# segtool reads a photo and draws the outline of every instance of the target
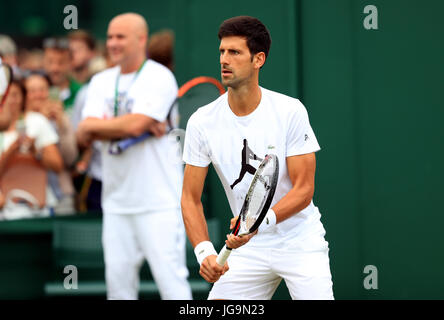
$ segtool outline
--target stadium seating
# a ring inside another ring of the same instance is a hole
[[[104,277],[104,271],[103,252],[101,240],[102,222],[100,218],[95,220],[79,221],[55,221],[53,227],[53,238],[52,242],[53,258],[53,271],[54,279],[45,284],[45,295],[49,298],[74,297],[88,297],[105,298],[106,294],[106,287]],[[187,265],[190,272],[189,282],[195,299],[205,299],[210,289],[210,284],[203,280],[198,273],[199,267],[194,255],[192,246],[187,239]],[[139,294],[139,298],[148,298],[155,299],[160,297],[156,286],[153,280],[146,263],[145,263],[141,271],[141,280]],[[64,268],[70,265],[77,267],[78,284],[77,289],[66,289],[64,285],[64,280],[69,274],[63,272]],[[212,219],[208,221],[209,232],[216,248],[220,247],[221,243],[219,235],[219,228],[217,220]]]

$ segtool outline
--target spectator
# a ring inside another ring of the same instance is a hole
[[[68,34],[69,45],[69,49],[71,53],[71,65],[72,69],[71,73],[73,78],[78,82],[82,84],[86,83],[89,79],[91,75],[90,72],[90,63],[96,54],[95,49],[95,40],[91,34],[83,30],[75,30]]]
[[[5,104],[10,111],[12,120],[10,127],[4,132],[0,133],[0,176],[3,177],[7,172],[16,155],[21,152],[27,152],[37,159],[45,169],[55,172],[61,172],[63,165],[62,158],[56,145],[58,141],[58,136],[53,128],[45,117],[31,108],[25,109],[25,88],[19,81],[13,81],[11,85],[9,93],[6,99]],[[50,187],[46,185],[46,199],[45,203],[47,207],[56,206],[56,198]],[[0,206],[3,207],[4,203],[5,195],[1,194],[0,199]],[[27,180],[16,182],[24,185],[35,182]],[[23,178],[29,179],[27,176]]]
[[[21,77],[26,78],[30,74],[34,72],[41,72],[43,69],[43,50],[39,48],[35,48],[31,49],[23,49],[19,50],[18,59],[19,67],[21,71]]]
[[[58,204],[55,208],[56,213],[63,214],[74,212],[74,199],[75,193],[71,177],[69,173],[69,169],[74,163],[78,155],[75,133],[68,118],[64,112],[60,101],[50,98],[49,94],[50,82],[49,78],[41,74],[31,74],[25,81],[25,86],[27,93],[27,100],[26,98],[27,109],[41,113],[48,119],[59,136],[59,140],[57,145],[63,160],[63,169],[57,176],[52,173],[49,174],[49,180],[58,200]]]
[[[14,74],[17,79],[21,74],[21,72],[18,66],[18,61],[17,48],[16,44],[12,38],[6,35],[0,34],[0,55],[2,58],[3,63],[7,64],[11,67],[13,71],[13,76]]]
[[[80,90],[81,86],[80,84],[69,76],[71,69],[71,55],[69,49],[69,41],[65,38],[46,38],[43,43],[44,51],[43,64],[45,72],[47,73],[52,83],[51,94],[54,98],[59,98],[63,103],[64,109],[70,118],[72,111],[76,94]]]
[[[6,130],[9,126],[11,121],[11,117],[9,109],[4,103],[8,92],[8,86],[10,82],[11,78],[11,68],[7,65],[2,63],[2,59],[0,54],[0,131]]]
[[[170,30],[163,30],[152,34],[148,43],[148,57],[153,60],[162,64],[168,68],[172,71],[174,71],[174,33]]]
[[[180,211],[180,188],[183,174],[181,163],[168,162],[168,151],[174,143],[164,135],[165,127],[162,123],[165,119],[171,104],[175,101],[178,88],[173,74],[164,66],[152,60],[146,60],[146,49],[148,34],[148,27],[144,18],[138,14],[130,13],[120,15],[112,19],[108,27],[107,46],[111,59],[117,66],[99,73],[92,78],[88,91],[86,104],[83,112],[84,120],[78,125],[77,134],[80,144],[90,145],[93,140],[101,139],[103,144],[102,150],[103,188],[103,241],[108,299],[137,299],[140,267],[144,258],[148,261],[162,299],[191,299],[191,291],[186,278],[188,274],[185,257],[185,236]],[[157,138],[147,139],[117,156],[108,154],[108,149],[112,140],[137,136],[147,131],[152,132]],[[163,233],[161,229],[169,229]],[[161,238],[161,246],[157,240]]]

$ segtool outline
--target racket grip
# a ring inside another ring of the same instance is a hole
[[[216,259],[216,261],[220,266],[224,266],[228,258],[232,251],[232,249],[227,247],[226,244],[222,249],[218,255]]]
[[[151,133],[147,132],[145,132],[145,133],[137,137],[128,138],[115,142],[117,144],[115,148],[114,154],[119,154],[121,153],[133,145],[138,143],[146,139],[152,135]]]

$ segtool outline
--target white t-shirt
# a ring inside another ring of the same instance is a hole
[[[268,154],[272,153],[277,155],[279,160],[279,178],[272,206],[291,190],[292,186],[287,170],[286,157],[310,153],[320,150],[316,137],[310,125],[306,109],[299,100],[265,89],[261,87],[262,96],[260,104],[253,112],[246,116],[238,117],[231,110],[228,104],[227,93],[211,103],[198,109],[189,119],[186,131],[183,160],[188,164],[196,166],[205,167],[212,163],[222,183],[234,217],[239,214],[254,173],[263,158]],[[319,232],[323,230],[319,212],[312,202],[307,208],[278,224],[272,233],[283,235],[297,235],[303,238],[311,232]],[[256,243],[267,237],[256,236],[251,239]]]
[[[105,213],[130,214],[180,208],[180,198],[183,176],[182,164],[169,158],[171,150],[177,148],[176,142],[165,136],[159,138],[152,137],[132,146],[119,155],[109,155],[110,141],[102,141],[102,206]],[[178,89],[176,81],[171,71],[162,65],[148,59],[139,73],[121,74],[118,82],[119,101],[118,116],[129,113],[145,115],[160,121],[164,121],[171,106],[176,98]],[[103,119],[108,119],[114,117],[114,105],[116,80],[121,71],[119,66],[105,70],[95,75],[90,82],[85,106],[81,118],[93,117]]]
[[[25,130],[27,136],[34,139],[34,145],[37,151],[39,151],[43,148],[50,145],[58,143],[59,139],[57,134],[55,130],[47,118],[43,115],[37,112],[27,112],[24,118]],[[4,131],[2,135],[3,135],[3,140],[2,147],[0,151],[2,153],[4,152],[18,139],[19,135],[18,131]]]

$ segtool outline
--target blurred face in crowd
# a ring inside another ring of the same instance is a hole
[[[69,41],[69,49],[71,53],[71,65],[74,70],[85,68],[93,57],[94,55],[94,51],[90,49],[86,43],[84,41],[76,39],[73,39]]]
[[[129,62],[136,57],[145,53],[148,32],[146,22],[137,15],[133,14],[124,14],[114,18],[110,23],[108,28],[106,45],[112,63],[121,65]]]
[[[26,98],[26,102],[28,110],[39,112],[44,102],[46,102],[49,98],[49,84],[46,79],[42,76],[38,75],[30,75],[25,81],[25,86],[27,94]]]
[[[51,48],[47,48],[44,52],[44,56],[43,63],[45,71],[47,72],[52,82],[56,86],[64,86],[68,80],[68,75],[71,67],[70,56],[69,50],[62,50]]]
[[[9,92],[7,98],[6,96],[5,104],[9,109],[11,113],[11,115],[13,119],[18,117],[22,110],[22,107],[24,103],[24,97],[22,91],[17,83],[12,83],[9,89]]]

